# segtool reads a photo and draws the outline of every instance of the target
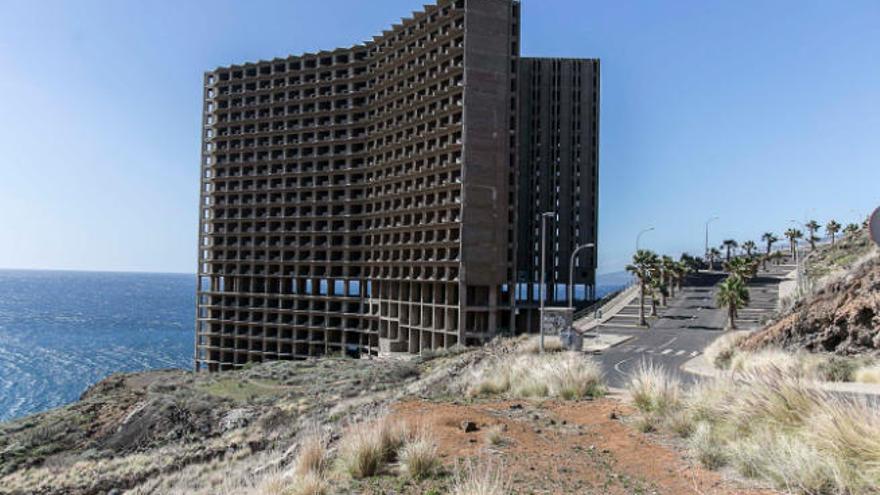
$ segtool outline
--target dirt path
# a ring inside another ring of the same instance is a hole
[[[494,464],[502,464],[512,483],[512,493],[597,494],[653,494],[760,495],[776,493],[771,491],[753,490],[723,479],[719,474],[705,470],[684,459],[679,452],[635,431],[620,421],[610,417],[626,412],[619,402],[608,400],[586,402],[490,402],[473,405],[414,401],[397,404],[393,413],[395,417],[414,423],[424,422],[431,426],[438,438],[441,455],[446,465],[453,467],[457,458],[492,459]],[[494,428],[503,430],[503,442],[499,445],[489,444],[487,432]],[[475,422],[480,430],[465,433],[460,425],[466,421]]]

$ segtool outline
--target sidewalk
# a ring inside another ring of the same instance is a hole
[[[581,333],[585,333],[590,331],[614,317],[624,308],[638,295],[639,285],[634,284],[624,290],[597,310],[602,314],[600,318],[595,318],[595,313],[579,319],[573,322],[573,327]]]

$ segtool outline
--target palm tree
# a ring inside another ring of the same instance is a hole
[[[758,264],[757,260],[750,259],[746,257],[734,257],[731,261],[726,263],[725,267],[732,277],[736,277],[745,282],[754,277],[756,273]]]
[[[785,236],[789,239],[790,245],[790,252],[793,257],[796,251],[797,240],[803,238],[803,233],[798,229],[790,228],[785,232]]]
[[[673,282],[676,262],[669,256],[665,255],[661,256],[660,264],[661,278],[666,286],[668,294],[674,297],[674,287]],[[666,298],[664,294],[661,303],[665,307],[667,303]]]
[[[687,253],[682,253],[680,258],[680,262],[686,269],[688,273],[692,271],[698,271],[702,266],[702,260],[699,259],[692,256]]]
[[[729,326],[730,329],[736,329],[736,325],[735,320],[739,309],[748,305],[750,298],[748,290],[742,280],[734,275],[726,279],[719,285],[716,297],[717,304],[721,307],[726,307],[728,312]]]
[[[714,247],[709,249],[708,255],[709,259],[710,269],[713,270],[715,269],[715,260],[721,256],[721,252],[716,248],[715,249]]]
[[[835,242],[835,238],[836,234],[840,231],[841,227],[839,223],[832,219],[827,224],[825,227],[826,231],[831,237],[831,241],[832,247]]]
[[[691,272],[691,267],[688,263],[683,261],[678,261],[680,262],[676,263],[674,272],[675,276],[676,288],[680,291],[683,283],[688,274]]]
[[[647,287],[653,277],[657,256],[656,254],[648,250],[638,250],[633,257],[632,263],[626,266],[626,270],[633,274],[639,280],[639,303],[640,307],[639,316],[639,321],[641,326],[647,326],[644,311],[644,299]]]
[[[727,239],[722,242],[722,248],[726,248],[726,261],[730,262],[731,254],[731,249],[738,247],[738,243],[732,239]]]
[[[762,239],[766,244],[766,253],[768,256],[771,252],[773,244],[779,240],[773,232],[767,232],[762,235]]]
[[[821,227],[818,222],[814,220],[810,220],[805,226],[809,232],[809,239],[811,250],[815,249],[815,241],[819,239],[814,235]]]
[[[858,232],[860,228],[858,224],[854,223],[849,223],[844,229],[844,233],[848,236],[852,236]]]
[[[668,294],[668,286],[662,274],[662,270],[658,264],[654,266],[655,275],[651,278],[649,286],[652,296],[651,306],[652,306],[651,316],[654,317],[658,316],[657,296],[659,295],[661,299],[661,304],[666,305],[666,298]]]
[[[754,241],[748,240],[750,241],[747,241],[742,244],[742,248],[746,251],[747,256],[750,257],[752,256],[752,252],[757,248],[756,244]]]

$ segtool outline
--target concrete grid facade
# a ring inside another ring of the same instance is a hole
[[[200,213],[196,367],[211,370],[229,369],[249,362],[347,353],[416,352],[459,344],[471,345],[516,328],[516,288],[519,190],[524,174],[518,152],[520,110],[519,3],[509,0],[441,0],[365,44],[343,49],[217,69],[205,74],[204,125]]]

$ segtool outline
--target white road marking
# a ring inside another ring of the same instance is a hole
[[[670,348],[668,349],[666,349],[660,353],[663,355],[665,355],[670,353],[674,350]]]
[[[700,351],[692,351],[690,355],[691,357],[695,357],[700,354]]]
[[[675,356],[680,356],[686,352],[685,350],[680,350],[675,353]]]
[[[614,369],[619,373],[624,375],[628,375],[626,373],[620,369],[620,365],[632,359],[633,358],[628,358],[621,361],[620,361],[614,365]]]

